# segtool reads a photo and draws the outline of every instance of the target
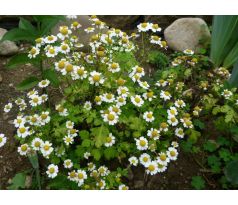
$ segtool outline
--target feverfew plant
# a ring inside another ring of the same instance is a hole
[[[146,81],[146,72],[136,59],[134,54],[137,50],[137,46],[134,42],[134,38],[139,38],[142,33],[148,31],[154,33],[162,30],[157,24],[145,23],[138,25],[139,34],[129,35],[118,29],[111,28],[106,33],[102,31],[108,26],[94,15],[90,19],[92,26],[84,30],[91,36],[89,53],[85,53],[80,50],[83,45],[77,42],[80,36],[75,36],[72,31],[81,30],[81,24],[74,19],[70,26],[61,26],[57,35],[42,36],[36,40],[36,45],[31,48],[28,55],[29,59],[35,59],[39,58],[47,63],[57,74],[60,81],[59,90],[63,99],[54,105],[48,93],[52,82],[52,78],[45,78],[38,82],[35,88],[29,91],[26,96],[18,99],[14,102],[10,102],[5,106],[4,111],[9,112],[13,105],[19,107],[19,112],[14,122],[17,131],[16,138],[22,143],[18,148],[19,154],[25,156],[37,155],[46,159],[47,166],[43,167],[46,176],[56,179],[60,177],[67,178],[68,183],[75,183],[81,189],[117,189],[128,190],[124,176],[127,176],[127,171],[133,166],[143,166],[147,175],[155,175],[166,171],[170,163],[178,159],[179,151],[179,143],[186,133],[192,133],[194,128],[193,121],[193,108],[186,102],[187,98],[183,93],[183,87],[182,82],[176,82],[177,76],[172,74],[155,81]],[[162,48],[167,48],[166,42],[154,34],[151,37],[151,43]],[[183,61],[179,58],[173,61],[174,67]],[[7,139],[1,134],[1,147]],[[187,49],[186,53],[190,59],[193,52]],[[224,96],[228,97],[229,93],[224,91]],[[196,64],[195,60],[191,59],[191,64]],[[124,57],[130,59],[125,62]],[[94,32],[99,29],[99,33]]]

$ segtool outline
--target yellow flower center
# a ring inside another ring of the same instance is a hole
[[[143,160],[145,162],[146,162],[150,159],[148,157],[144,157]]]
[[[68,47],[67,45],[63,45],[62,44],[61,49],[65,51],[66,49],[67,51]]]
[[[117,84],[121,86],[124,85],[125,82],[126,81],[121,78],[120,77],[117,81]]]
[[[140,140],[140,146],[144,147],[146,145],[146,141],[144,140]]]
[[[113,121],[115,118],[116,117],[112,114],[108,114],[108,116],[107,117],[109,121]]]
[[[65,61],[59,61],[58,65],[59,69],[63,69],[65,66]]]
[[[48,39],[50,41],[52,41],[54,39],[53,36],[48,36],[47,40]]]
[[[31,123],[32,121],[33,123],[37,121],[37,118],[36,117],[32,117],[31,119]]]
[[[49,145],[44,145],[44,150],[47,151],[51,148],[50,147]]]
[[[111,143],[112,142],[112,138],[111,137],[107,137],[106,140],[107,143]]]
[[[162,122],[160,126],[162,127],[160,128],[164,128],[162,129],[167,128],[167,123],[163,122]]]
[[[100,102],[101,101],[101,97],[100,96],[96,96],[95,99],[96,102]]]
[[[158,135],[158,131],[157,130],[153,130],[151,134],[153,136],[151,137],[156,137]]]
[[[167,159],[166,154],[161,154],[160,157],[161,161],[165,161]]]
[[[148,116],[146,117],[151,119],[153,116],[153,114],[152,113],[148,113],[147,115]]]
[[[68,28],[67,27],[63,27],[60,29],[60,33],[64,35],[67,35],[68,33]]]
[[[66,67],[66,72],[68,72],[68,73],[73,71],[73,65],[72,64],[68,64]]]
[[[155,170],[155,166],[153,165],[149,165],[148,168],[148,170],[152,172],[153,171]]]
[[[97,74],[93,76],[93,81],[95,82],[99,82],[100,80],[100,75],[97,75]]]
[[[49,51],[50,54],[55,54],[55,49],[54,48],[50,48]]]
[[[135,100],[136,103],[140,103],[141,101],[142,100],[138,97],[136,97]]]
[[[152,27],[154,29],[158,29],[159,28],[158,24],[153,24]]]
[[[144,70],[143,69],[142,67],[137,67],[136,71],[138,72],[136,73],[140,73]]]
[[[81,76],[84,74],[84,70],[81,68],[77,70],[77,74]]]
[[[33,47],[30,51],[30,52],[33,56],[36,52],[36,49],[34,48]]]
[[[76,27],[80,24],[76,21],[75,21],[72,23],[73,27]]]
[[[83,179],[84,177],[85,176],[81,173],[78,173],[78,177],[79,179]]]
[[[170,151],[170,155],[173,157],[176,156],[176,152],[174,151]]]
[[[40,147],[41,143],[38,141],[36,141],[34,145],[36,147]]]
[[[47,114],[42,114],[41,117],[44,121],[48,116]]]
[[[21,127],[20,129],[19,127],[19,132],[22,134],[26,132],[26,128],[25,127]]]
[[[22,145],[21,147],[21,151],[25,152],[26,150],[27,152],[27,147],[28,149],[27,145]]]
[[[147,92],[147,96],[148,98],[152,98],[154,93],[151,91],[152,92]]]
[[[146,28],[148,24],[147,23],[143,23],[141,24],[142,28]]]
[[[112,63],[111,66],[112,69],[117,69],[118,67],[118,65],[116,63]]]
[[[52,166],[49,170],[49,173],[52,174],[55,172],[54,166],[53,168]]]

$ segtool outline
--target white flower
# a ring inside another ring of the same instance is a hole
[[[129,187],[123,184],[119,185],[118,189],[121,190],[128,190],[129,188]]]
[[[157,157],[157,162],[160,164],[167,166],[167,164],[168,164],[170,160],[167,156],[166,153],[162,152],[158,154],[160,155]]]
[[[29,128],[30,127],[20,126],[17,131],[17,136],[21,138],[25,138],[30,135]]]
[[[107,136],[106,141],[104,145],[107,147],[109,147],[113,146],[114,143],[115,145],[115,138],[112,134],[111,132],[108,137]]]
[[[66,159],[66,161],[65,159],[63,164],[65,168],[69,169],[73,167],[73,164],[71,160],[70,159]]]
[[[168,117],[168,121],[167,119],[168,124],[173,125],[171,126],[175,126],[179,123],[176,117],[172,115],[169,115]]]
[[[84,154],[84,158],[86,159],[90,159],[89,158],[91,155],[91,153],[89,152],[85,152]]]
[[[173,161],[177,160],[178,153],[177,149],[176,149],[173,147],[169,147],[167,153],[166,151],[168,158],[169,156],[169,159]]]
[[[160,28],[158,24],[151,24],[151,30],[154,32],[160,32],[162,30],[161,27]]]
[[[102,98],[104,97],[100,96],[96,96],[94,100],[97,105],[101,105],[102,101]]]
[[[59,113],[60,116],[67,116],[68,114],[68,110],[61,105],[59,104],[60,105],[56,105],[56,109]]]
[[[136,166],[138,165],[138,159],[134,156],[133,156],[128,159],[131,165]]]
[[[102,190],[105,189],[106,184],[105,181],[106,180],[101,179],[100,181],[95,184]]]
[[[77,175],[75,170],[74,170],[70,172],[68,172],[68,177],[67,177],[70,181],[74,181],[75,182],[76,181],[76,177]]]
[[[63,139],[66,145],[72,144],[74,141],[74,140],[73,136],[69,135],[66,135]]]
[[[166,171],[167,169],[167,165],[162,164],[158,163],[158,172],[161,173]]]
[[[137,25],[138,31],[141,32],[146,32],[150,30],[151,28],[151,23],[139,23],[141,24]]]
[[[48,156],[52,153],[54,149],[52,147],[52,143],[48,142],[50,141],[46,141],[42,143],[41,148],[42,149],[40,149],[42,154],[43,154],[44,157],[48,158]]]
[[[148,113],[148,111],[143,114],[143,119],[147,122],[153,122],[155,118],[154,119],[153,112],[149,111]]]
[[[114,112],[108,112],[110,113],[106,113],[102,115],[104,120],[104,121],[109,123],[109,125],[113,125],[117,123],[118,121],[118,115]]]
[[[109,93],[105,93],[102,97],[102,100],[105,102],[111,103],[114,102],[115,98],[113,94]]]
[[[119,106],[115,105],[114,106],[110,106],[108,109],[109,111],[114,112],[118,115],[122,114],[121,113],[121,110]]]
[[[46,172],[49,178],[55,178],[57,176],[58,172],[58,166],[53,164],[50,164],[48,167]]]
[[[27,93],[27,96],[31,99],[36,95],[38,95],[38,91],[37,91],[34,89],[30,91]]]
[[[40,96],[41,98],[42,103],[43,103],[47,102],[48,98],[48,95],[46,94],[44,94]]]
[[[38,151],[42,148],[41,147],[43,144],[44,143],[42,139],[38,138],[34,138],[31,143],[31,146],[33,150]]]
[[[46,52],[46,56],[49,57],[55,57],[58,53],[58,48],[57,47],[49,46],[45,48]]]
[[[176,100],[175,102],[175,106],[179,108],[182,108],[186,106],[185,102],[182,100]]]
[[[80,66],[75,66],[74,72],[72,76],[73,81],[74,80],[81,79],[81,80],[87,77],[87,72],[83,66],[79,67]]]
[[[4,108],[4,112],[8,113],[8,111],[9,113],[12,108],[12,103],[9,103],[5,105]]]
[[[32,115],[34,116],[29,116],[29,120],[28,121],[30,125],[32,125],[36,126],[40,125],[39,119],[39,115],[37,114]]]
[[[144,100],[142,99],[140,95],[134,95],[136,96],[131,96],[131,102],[136,106],[140,107],[144,104]]]
[[[91,171],[95,170],[96,167],[94,163],[90,162],[86,165],[88,166],[88,170]]]
[[[225,89],[222,93],[221,95],[224,96],[225,99],[229,99],[233,94],[232,92],[227,89]]]
[[[145,99],[150,101],[154,100],[152,99],[157,97],[155,95],[154,97],[154,92],[153,91],[149,91],[145,93],[143,93],[144,100]]]
[[[51,44],[56,42],[57,41],[57,37],[53,35],[49,35],[51,36],[46,36],[48,37],[44,38],[44,42],[47,44]]]
[[[179,121],[183,122],[183,126],[186,128],[193,128],[193,125],[191,120],[185,118],[184,120],[182,119]]]
[[[161,38],[159,36],[153,35],[152,35],[150,39],[150,43],[155,44],[156,44],[160,45],[161,43]]]
[[[129,89],[128,88],[124,86],[119,86],[121,87],[118,87],[117,91],[118,95],[119,95],[123,97],[127,97],[129,93]]]
[[[62,43],[58,49],[58,51],[64,54],[66,54],[70,52],[70,48],[68,44],[64,43]]]
[[[107,176],[110,172],[106,166],[100,166],[98,169],[98,173],[102,176]]]
[[[160,98],[165,100],[165,101],[169,100],[172,96],[171,95],[168,91],[163,91],[163,89],[160,93]]]
[[[126,104],[126,98],[121,96],[118,96],[116,100],[116,105],[120,107]]]
[[[42,104],[42,98],[40,96],[36,95],[32,95],[31,98],[31,100],[29,102],[32,107],[34,107]]]
[[[18,146],[18,151],[20,155],[24,156],[28,154],[26,153],[28,153],[30,149],[28,145],[26,144],[22,144],[19,148]]]
[[[154,84],[159,87],[163,87],[167,86],[168,83],[169,82],[162,79],[156,82],[158,83]]]
[[[39,54],[40,50],[38,47],[32,47],[30,51],[29,52],[28,57],[31,58],[29,59],[34,58]]]
[[[90,101],[86,101],[84,105],[84,108],[87,110],[91,110],[92,106],[91,102]]]
[[[66,37],[67,39],[72,32],[68,27],[69,26],[60,26],[59,29],[59,33],[57,35],[58,38],[62,40],[65,40]]]
[[[144,76],[145,74],[144,68],[143,68],[139,66],[136,66],[132,68],[132,72],[130,73],[130,77],[135,76],[133,75],[138,75],[140,77]]]
[[[139,160],[141,164],[145,167],[147,167],[150,162],[151,162],[151,158],[149,154],[145,153],[144,153],[140,156]]]
[[[39,117],[40,122],[38,122],[42,125],[44,125],[50,122],[50,118],[49,113],[47,110],[46,112],[42,112],[40,116]]]
[[[66,66],[68,62],[67,63],[66,59],[61,59],[60,61],[56,62],[55,62],[54,66],[55,64],[55,69],[56,71],[60,71],[60,72],[64,69],[65,69]]]
[[[172,141],[171,144],[174,148],[177,148],[179,146],[178,142],[174,141]]]
[[[152,161],[148,163],[147,166],[146,173],[152,175],[154,175],[158,173],[158,163],[156,161]]]
[[[76,21],[74,21],[71,25],[71,29],[75,30],[83,26]]]
[[[74,127],[74,122],[70,121],[66,121],[66,128],[71,129],[75,128]]]
[[[158,140],[160,137],[160,131],[156,129],[152,128],[151,129],[147,131],[147,136],[148,136],[153,139],[156,140]]]
[[[139,80],[138,82],[140,86],[141,87],[145,89],[149,89],[150,86],[147,81],[141,81]]]
[[[119,72],[120,71],[120,67],[118,63],[113,63],[109,64],[108,70],[113,73]]]
[[[102,74],[98,72],[94,71],[89,73],[91,74],[90,75],[89,80],[90,84],[92,84],[96,86],[100,86],[99,85],[104,83],[105,80],[104,79],[102,76]]]
[[[83,30],[87,33],[91,33],[94,32],[95,28],[91,27],[89,27]]]
[[[87,179],[87,175],[85,171],[83,170],[77,170],[76,177],[76,181],[81,184],[82,183],[84,183],[84,180]]]
[[[18,117],[13,121],[15,122],[13,122],[16,128],[21,127],[19,126],[24,126],[26,121],[24,117],[20,116],[16,116]]]
[[[160,131],[162,131],[167,132],[168,130],[168,124],[164,122],[163,121],[160,125]]]
[[[176,128],[175,133],[175,135],[179,137],[180,138],[184,138],[184,132],[182,128]]]
[[[171,116],[176,116],[178,113],[176,108],[174,107],[170,107],[167,111],[168,115]]]
[[[194,53],[194,51],[189,49],[186,49],[182,52],[185,54],[189,55],[193,55]]]
[[[134,139],[136,140],[136,145],[138,150],[147,150],[148,148],[148,140],[144,137],[143,136],[138,139]]]
[[[38,86],[41,88],[43,88],[47,87],[50,83],[51,82],[47,79],[44,79],[46,80],[41,80],[43,81],[39,82]]]
[[[0,134],[0,147],[3,147],[6,143],[7,139],[4,134]]]

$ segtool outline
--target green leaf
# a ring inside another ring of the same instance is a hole
[[[211,51],[211,58],[217,67],[221,65],[224,61],[231,51],[235,51],[233,49],[236,44],[238,40],[238,34],[237,36],[238,30],[238,16],[232,15],[216,15],[218,16],[214,16],[212,28],[212,32]],[[233,54],[231,54],[231,56],[236,56]]]
[[[91,145],[91,140],[87,139],[86,139],[82,141],[82,146],[85,147],[90,147]]]
[[[28,157],[31,163],[33,168],[36,169],[38,169],[39,168],[38,155],[36,154],[32,155],[29,155]]]
[[[89,132],[85,130],[81,130],[83,131],[79,131],[79,135],[82,139],[86,139],[89,138]]]
[[[229,83],[233,86],[238,87],[238,60],[234,65],[232,71],[231,76],[229,80]]]
[[[92,155],[96,161],[99,161],[101,157],[101,153],[99,149],[93,149],[91,153],[92,153]]]
[[[218,147],[215,141],[210,140],[208,141],[203,145],[204,149],[205,150],[210,152],[214,152]]]
[[[109,136],[109,132],[108,128],[102,125],[102,126],[96,128],[92,128],[91,130],[91,134],[94,136],[95,140],[95,146],[99,148],[100,147],[106,142],[106,138]]]
[[[17,173],[12,180],[11,185],[7,187],[9,188],[7,189],[13,190],[22,189],[20,188],[24,189],[25,188],[26,174],[24,173]]]
[[[37,37],[37,35],[33,35],[30,31],[17,28],[15,28],[9,31],[2,37],[1,41],[7,40],[14,41],[19,41],[21,40],[30,42],[34,43],[34,42]]]
[[[23,30],[26,30],[30,32],[34,35],[37,35],[38,34],[36,29],[31,23],[31,22],[26,19],[22,18],[20,18],[19,24],[19,28]]]
[[[25,90],[33,88],[33,87],[39,83],[39,79],[36,77],[32,76],[30,77],[29,77],[22,81],[21,83],[17,85],[17,89],[20,90]]]
[[[233,161],[227,164],[227,166],[225,168],[224,172],[227,179],[227,180],[233,184],[237,185],[238,183],[238,160],[234,160],[236,161]]]
[[[205,183],[204,179],[200,176],[193,176],[192,178],[192,182],[191,183],[192,187],[193,187],[198,190],[206,188],[205,187]]]
[[[53,16],[47,16],[41,17],[37,19],[41,21],[41,28],[40,32],[41,36],[49,34],[54,26],[60,21],[63,20],[61,21],[65,20],[64,16],[55,16],[51,15]]]
[[[29,58],[27,53],[21,53],[16,55],[12,57],[11,57],[7,64],[6,63],[7,68],[12,69],[18,67],[19,65],[23,65],[29,63],[36,66],[39,66],[40,62],[40,59],[36,58],[32,58],[32,59]]]
[[[115,158],[117,156],[117,152],[115,148],[116,147],[108,147],[110,148],[106,148],[104,151],[104,155],[107,160],[109,160]]]
[[[55,70],[53,69],[47,69],[43,71],[43,76],[44,78],[49,80],[52,84],[53,86],[58,87],[60,83],[59,78],[58,80],[58,76]]]

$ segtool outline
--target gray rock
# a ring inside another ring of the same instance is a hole
[[[19,49],[15,43],[11,41],[7,40],[6,41],[0,42],[0,55],[6,56],[13,55],[17,53]],[[0,41],[4,35],[7,31],[8,30],[4,29],[0,28]]]
[[[166,28],[164,32],[165,40],[167,41],[169,48],[178,51],[182,51],[186,49],[191,49],[195,51],[199,51],[198,50],[209,42],[211,37],[209,29],[206,23],[203,19],[199,18],[182,18],[173,22],[170,26]]]

